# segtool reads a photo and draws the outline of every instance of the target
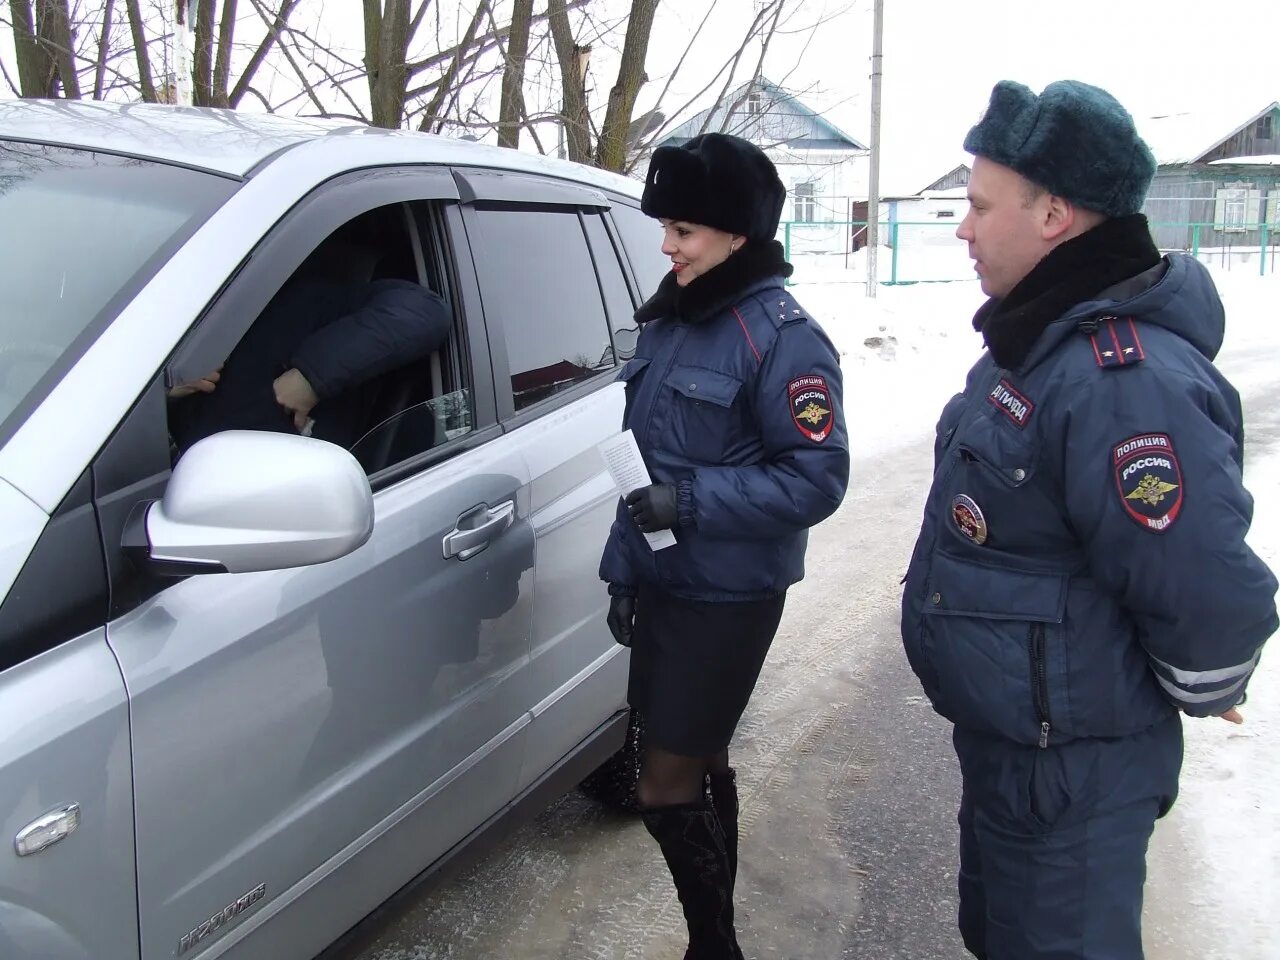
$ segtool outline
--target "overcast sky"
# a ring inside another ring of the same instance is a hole
[[[1192,109],[1219,110],[1225,122],[1242,123],[1268,103],[1280,99],[1280,0],[1018,0],[884,0],[882,135],[886,169],[933,166],[965,160],[961,145],[965,132],[979,118],[996,80],[1013,79],[1039,90],[1056,79],[1078,79],[1107,88],[1139,118]],[[812,22],[820,11],[852,8],[815,34],[781,38],[770,51],[764,74],[792,88],[812,91],[807,97],[850,135],[865,142],[870,136],[870,61],[873,17],[871,1],[808,0],[799,23]],[[658,73],[684,44],[678,39],[695,25],[710,0],[662,0],[651,56],[652,73]],[[749,0],[720,0],[726,9],[719,35],[730,37],[729,20],[750,22]],[[704,60],[716,61],[709,48]]]

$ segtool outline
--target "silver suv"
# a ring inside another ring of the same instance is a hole
[[[625,732],[626,651],[610,641],[596,566],[617,499],[596,445],[620,427],[623,398],[613,372],[634,346],[633,309],[665,270],[658,228],[638,211],[636,184],[587,168],[439,138],[204,110],[43,102],[0,102],[0,834],[0,957],[51,960],[185,957],[306,958],[315,955],[394,894],[515,812],[562,791],[615,752]],[[262,352],[262,325],[302,286],[314,295],[292,319],[318,328],[380,278],[426,288],[448,318],[448,334],[428,355],[390,354],[345,409],[346,442],[304,437],[341,405],[325,397],[301,427],[283,411],[267,429],[247,429],[228,404],[189,437],[177,426],[202,397],[241,395],[271,410],[282,358]],[[184,387],[220,371],[213,394]]]

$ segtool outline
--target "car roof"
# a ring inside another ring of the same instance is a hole
[[[576,163],[424,133],[376,128],[349,121],[292,117],[218,109],[138,103],[125,104],[96,101],[39,100],[0,100],[0,140],[12,139],[85,148],[177,164],[239,178],[246,177],[296,147],[307,144],[307,151],[333,152],[360,161],[362,165],[376,165],[381,157],[388,163],[404,163],[409,155],[417,162],[491,167],[568,178],[638,198],[641,184],[632,179]],[[352,150],[354,138],[360,141],[358,149]]]

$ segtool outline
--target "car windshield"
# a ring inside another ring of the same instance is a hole
[[[0,140],[0,443],[9,435],[165,259],[238,186],[235,181],[210,174],[144,160],[70,148]]]

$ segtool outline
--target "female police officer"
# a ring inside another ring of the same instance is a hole
[[[641,201],[643,212],[661,220],[672,270],[635,316],[642,329],[635,354],[619,375],[626,383],[625,427],[632,430],[654,481],[621,502],[600,567],[611,597],[609,625],[619,642],[633,646],[628,700],[645,720],[646,740],[637,794],[645,826],[663,849],[691,935],[687,959],[742,958],[733,927],[731,898],[737,858],[737,793],[726,750],[780,621],[787,587],[801,579],[808,528],[832,514],[845,494],[849,465],[838,355],[822,331],[783,288],[791,269],[775,236],[786,192],[769,158],[750,142],[722,134],[708,134],[654,152]],[[642,534],[673,529],[677,545],[654,552]]]

